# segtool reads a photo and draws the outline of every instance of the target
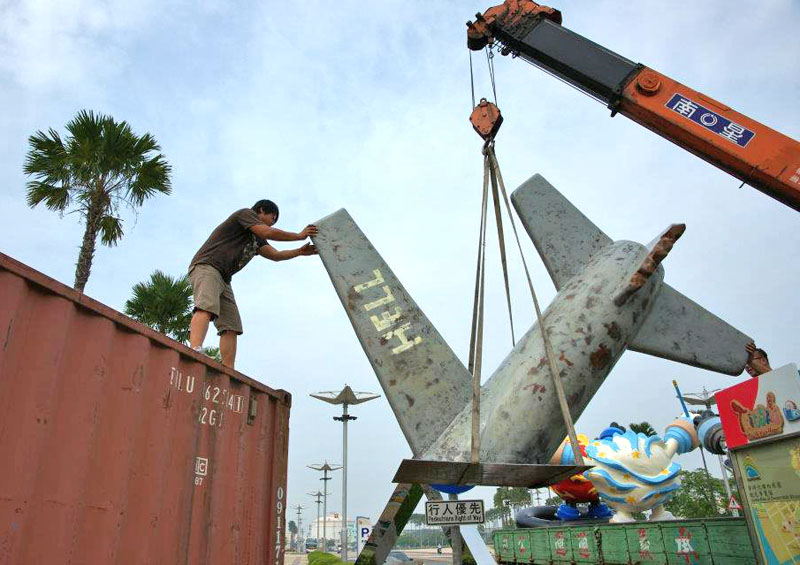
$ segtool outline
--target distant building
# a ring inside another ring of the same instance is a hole
[[[342,516],[340,512],[332,512],[319,520],[319,538],[325,537],[329,540],[334,540],[337,545],[341,542]],[[317,527],[318,521],[315,517],[308,526],[306,533],[307,537],[317,538]],[[347,522],[349,544],[353,544],[355,540],[355,522],[349,519]]]

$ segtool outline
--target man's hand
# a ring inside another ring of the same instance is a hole
[[[294,249],[278,251],[275,248],[268,244],[261,247],[258,251],[259,255],[273,261],[282,261],[294,258],[300,256],[316,255],[318,252],[316,247],[311,243],[307,243],[301,247]]]
[[[317,249],[312,243],[307,243],[298,249],[299,255],[304,255],[306,256],[319,254]],[[312,227],[314,226],[309,226]]]
[[[317,235],[319,229],[315,225],[311,224],[305,227],[300,233],[300,239],[304,239],[311,236]]]

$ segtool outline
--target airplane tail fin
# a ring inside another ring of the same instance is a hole
[[[601,249],[612,243],[611,239],[596,226],[556,189],[540,175],[536,174],[524,183],[512,193],[511,199],[524,227],[534,244],[558,290],[587,263]]]
[[[472,377],[345,209],[341,209],[317,222],[319,233],[313,239],[323,263],[406,438],[415,456],[423,452],[445,429],[471,399]]]

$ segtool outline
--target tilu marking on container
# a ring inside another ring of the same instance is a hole
[[[423,341],[421,336],[409,337],[405,334],[411,330],[411,322],[406,323],[394,328],[387,332],[385,331],[393,327],[402,316],[403,312],[401,308],[395,306],[393,309],[383,311],[376,315],[371,315],[370,320],[377,332],[382,333],[382,338],[386,342],[393,338],[399,340],[400,344],[392,348],[392,354],[398,354],[408,350]],[[381,289],[385,295],[364,305],[364,310],[368,312],[396,301],[389,285],[383,285]],[[358,293],[381,285],[386,281],[379,268],[372,271],[375,278],[354,286],[353,290]]]
[[[200,410],[198,417],[198,421],[202,424],[221,428],[223,420],[223,412],[215,409],[209,409],[203,405]]]
[[[243,413],[244,397],[241,395],[233,394],[225,388],[221,388],[212,384],[206,383],[204,387],[204,400],[209,401],[214,404],[221,405],[231,411],[238,413]]]
[[[244,407],[244,396],[233,393],[226,388],[209,383],[205,383],[202,388],[201,397],[201,402],[210,403],[210,406],[201,406],[198,415],[199,424],[222,428],[224,409],[237,413],[243,413]],[[171,387],[191,395],[195,389],[196,377],[189,375],[185,375],[175,367],[171,367],[169,383]]]
[[[171,367],[170,374],[170,385],[180,391],[184,391],[189,394],[193,392],[195,384],[195,377],[188,375],[183,375],[176,367]]]

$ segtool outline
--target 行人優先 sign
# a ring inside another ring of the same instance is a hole
[[[446,501],[442,501],[428,501],[425,506],[426,514],[426,524],[431,525],[466,524],[480,524],[485,522],[483,500],[458,500]]]

